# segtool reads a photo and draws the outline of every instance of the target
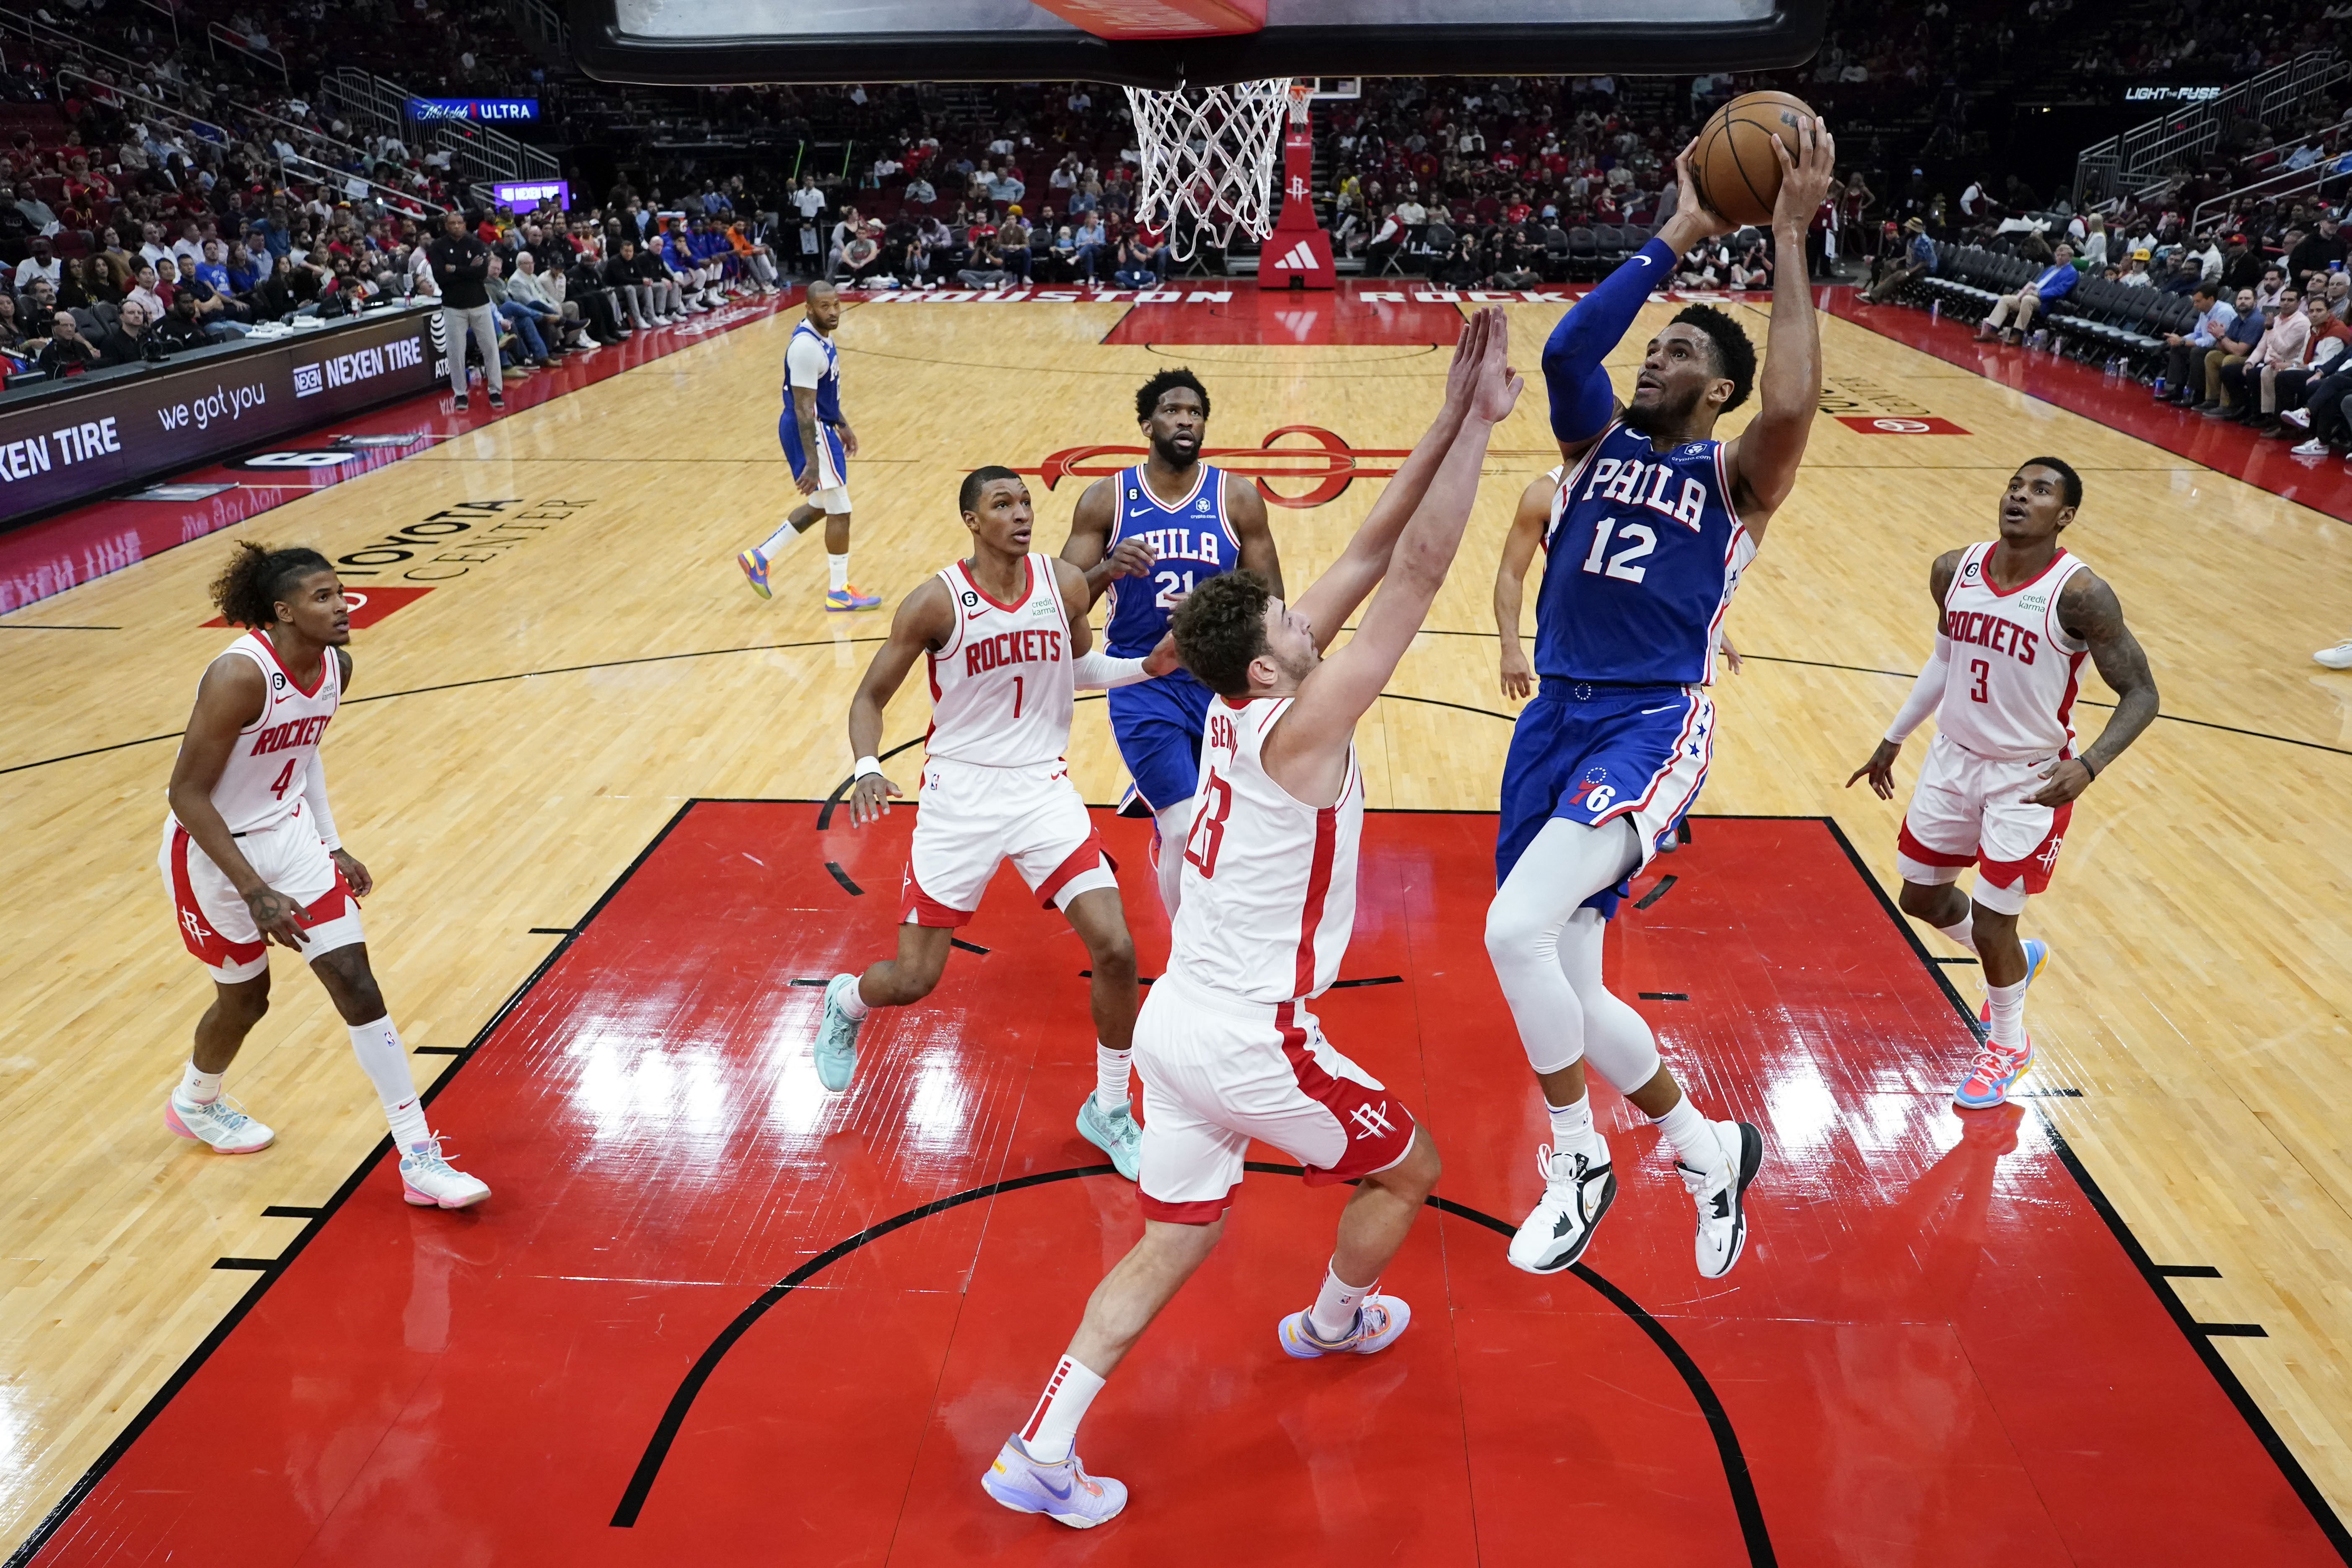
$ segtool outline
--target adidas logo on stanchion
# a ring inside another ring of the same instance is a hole
[[[1301,240],[1276,264],[1277,269],[1309,270],[1314,269],[1317,264],[1317,258],[1312,247],[1307,242]]]

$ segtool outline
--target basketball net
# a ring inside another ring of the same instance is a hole
[[[1141,226],[1161,230],[1175,258],[1189,262],[1205,237],[1224,249],[1237,232],[1262,240],[1273,228],[1273,172],[1283,125],[1307,118],[1313,88],[1284,77],[1212,88],[1126,89],[1142,157],[1136,218]]]

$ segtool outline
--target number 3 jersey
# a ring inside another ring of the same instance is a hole
[[[1995,588],[1989,575],[1996,542],[1972,545],[1965,551],[1944,600],[1943,632],[1950,640],[1946,685],[1937,714],[1938,731],[1974,755],[1992,760],[2033,761],[2072,753],[2071,716],[2088,646],[2061,626],[2056,606],[2064,585],[2085,563],[2061,549],[2038,576],[2006,591]]]
[[[268,694],[261,715],[242,731],[209,797],[233,835],[258,834],[295,816],[304,797],[309,768],[340,700],[340,666],[332,647],[323,649],[319,666],[297,671],[286,668],[266,635],[249,631],[229,646],[221,657],[242,657],[260,667]]]
[[[1223,471],[1201,462],[1192,489],[1175,502],[1162,502],[1150,490],[1141,464],[1118,477],[1118,517],[1108,542],[1112,550],[1122,541],[1140,537],[1152,544],[1159,559],[1149,575],[1115,579],[1108,587],[1110,604],[1105,629],[1107,651],[1126,658],[1148,655],[1166,632],[1174,600],[1206,578],[1234,569],[1239,563],[1239,543],[1225,518]]]
[[[1684,442],[1658,453],[1646,437],[1621,421],[1613,422],[1559,485],[1546,534],[1547,563],[1537,601],[1536,672],[1548,681],[1704,686],[1712,680],[1717,632],[1741,574],[1757,547],[1733,509],[1721,441]]]
[[[1205,723],[1193,821],[1185,841],[1181,900],[1173,927],[1169,970],[1195,987],[1255,1004],[1276,1005],[1314,997],[1333,984],[1352,931],[1364,791],[1353,744],[1336,802],[1320,808],[1300,802],[1268,775],[1260,758],[1264,740],[1295,699],[1271,698],[1238,701],[1213,699]]]

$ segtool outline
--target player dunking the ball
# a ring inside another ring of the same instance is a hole
[[[172,774],[159,864],[184,944],[213,976],[215,997],[196,1026],[194,1051],[182,1080],[167,1099],[166,1124],[225,1154],[258,1152],[276,1135],[223,1095],[223,1077],[269,1004],[268,942],[274,941],[305,957],[347,1025],[353,1052],[377,1090],[397,1149],[404,1199],[419,1206],[466,1207],[489,1196],[488,1185],[451,1167],[425,1119],[404,1047],[370,967],[356,900],[373,888],[367,868],[342,848],[329,805],[318,746],[351,680],[349,612],[341,584],[327,558],[310,549],[270,550],[239,543],[211,595],[226,620],[249,629],[207,666]]]
[[[956,930],[969,921],[997,868],[1008,858],[1035,895],[1063,911],[1089,951],[1098,1083],[1078,1111],[1077,1127],[1131,1181],[1138,1173],[1139,1136],[1129,1100],[1129,1055],[1138,990],[1133,949],[1113,870],[1065,763],[1076,687],[1119,687],[1175,668],[1172,643],[1128,659],[1091,651],[1087,579],[1077,568],[1031,550],[1032,497],[1013,469],[985,466],[966,476],[958,500],[973,551],[908,595],[855,694],[848,720],[856,775],[850,802],[853,824],[875,821],[901,793],[878,764],[885,706],[919,659],[927,661],[934,710],[906,878],[896,957],[829,982],[814,1057],[822,1084],[843,1091],[855,1073],[856,1035],[872,1007],[910,1005],[936,988]]]
[[[829,575],[824,607],[829,612],[856,612],[878,607],[879,596],[863,595],[848,582],[852,505],[846,486],[846,461],[858,451],[858,438],[841,410],[839,352],[834,339],[843,307],[834,284],[820,279],[808,285],[803,313],[788,343],[779,438],[803,500],[760,546],[739,552],[738,561],[755,594],[771,598],[770,563],[792,536],[806,531],[822,516]]]
[[[1125,1506],[1123,1484],[1087,1474],[1073,1448],[1078,1423],[1106,1379],[1216,1245],[1253,1137],[1297,1158],[1312,1184],[1355,1182],[1314,1304],[1276,1326],[1280,1348],[1296,1359],[1378,1352],[1394,1342],[1409,1323],[1407,1304],[1375,1289],[1440,1175],[1437,1150],[1400,1100],[1327,1042],[1307,1004],[1332,984],[1351,932],[1363,793],[1353,733],[1417,634],[1459,546],[1493,427],[1511,411],[1521,384],[1504,362],[1507,331],[1499,310],[1473,317],[1458,344],[1443,408],[1333,567],[1288,605],[1252,572],[1223,574],[1195,586],[1174,613],[1171,632],[1187,666],[1216,693],[1205,723],[1194,820],[1182,842],[1183,887],[1167,972],[1146,1001],[1135,1035],[1145,1106],[1140,1188],[1144,1236],[1097,1287],[1035,1410],[982,1478],[984,1489],[1003,1506],[1083,1528],[1104,1522]],[[1356,635],[1328,659],[1321,651],[1377,585]]]
[[[1200,460],[1211,405],[1203,384],[1186,367],[1157,373],[1138,390],[1135,411],[1150,452],[1143,463],[1089,486],[1078,501],[1062,558],[1085,571],[1091,594],[1112,594],[1104,641],[1113,656],[1140,656],[1158,645],[1175,603],[1202,581],[1237,567],[1256,572],[1278,598],[1282,591],[1280,565],[1261,495],[1250,481]],[[1179,669],[1156,679],[1113,691],[1108,700],[1113,732],[1134,784],[1129,813],[1139,801],[1158,826],[1157,880],[1164,907],[1172,918],[1180,892],[1181,843],[1191,823],[1202,729],[1212,694],[1191,672]]]
[[[1939,614],[1932,655],[1872,758],[1846,784],[1867,778],[1880,798],[1893,798],[1893,767],[1904,742],[1931,712],[1938,725],[1897,835],[1902,908],[1978,955],[1985,980],[1990,1036],[1954,1093],[1964,1110],[2000,1106],[2033,1058],[2022,1016],[2025,989],[2050,958],[2046,942],[2018,939],[2017,923],[2029,898],[2048,887],[2075,801],[2159,714],[2159,696],[2144,651],[2125,622],[2116,591],[2057,542],[2084,499],[2080,476],[2057,458],[2031,458],[2009,480],[1999,510],[1999,539],[1937,556],[1928,584]],[[2071,716],[2086,656],[2119,699],[2114,715],[2092,746],[2076,752]],[[1972,897],[1954,885],[1970,865],[1978,868]]]
[[[1744,1194],[1762,1163],[1761,1134],[1747,1122],[1706,1119],[1660,1060],[1650,1026],[1602,982],[1602,930],[1626,879],[1668,842],[1704,781],[1715,742],[1711,680],[1716,635],[1740,575],[1795,482],[1821,390],[1819,331],[1805,284],[1805,235],[1834,171],[1834,142],[1820,122],[1800,118],[1793,148],[1774,138],[1783,176],[1772,221],[1779,268],[1758,415],[1737,437],[1716,440],[1714,426],[1758,385],[1754,348],[1733,319],[1703,304],[1686,307],[1647,343],[1631,402],[1620,406],[1601,362],[1688,247],[1732,227],[1697,199],[1687,147],[1678,158],[1679,206],[1657,235],[1567,311],[1543,352],[1552,426],[1566,468],[1550,507],[1547,564],[1538,595],[1535,667],[1541,689],[1517,721],[1502,782],[1496,893],[1486,929],[1487,949],[1549,1110],[1552,1142],[1538,1152],[1547,1190],[1508,1247],[1513,1265],[1538,1274],[1568,1268],[1582,1255],[1617,1189],[1611,1152],[1594,1124],[1586,1088],[1587,1058],[1658,1128],[1696,1205],[1696,1263],[1707,1279],[1727,1273],[1745,1246]]]

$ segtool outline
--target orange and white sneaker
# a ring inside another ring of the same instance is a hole
[[[274,1131],[239,1109],[225,1095],[206,1103],[184,1100],[175,1089],[167,1099],[165,1121],[175,1134],[201,1142],[216,1152],[226,1154],[250,1153],[265,1149],[274,1142]]]

